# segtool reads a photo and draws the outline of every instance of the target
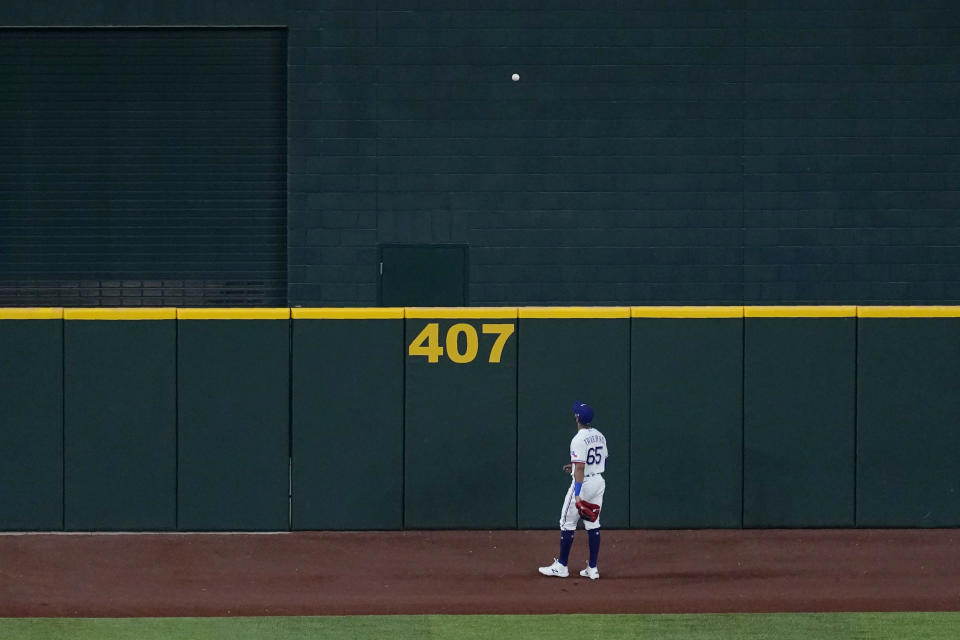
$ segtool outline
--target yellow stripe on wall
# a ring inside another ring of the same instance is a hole
[[[66,308],[63,313],[64,320],[169,320],[176,319],[177,310],[173,308]]]
[[[644,306],[622,307],[460,307],[278,308],[40,308],[17,307],[0,308],[0,320],[24,319],[113,320],[208,319],[366,319],[401,319],[405,317],[423,319],[461,319],[566,318],[670,318],[855,317],[879,318],[890,317],[960,317],[960,306],[897,306],[809,305],[785,306]]]
[[[20,308],[0,308],[0,320],[48,319],[62,319],[64,314],[63,308],[31,308],[24,307]]]
[[[899,317],[960,317],[960,306],[862,306],[858,308],[858,316],[870,318]]]
[[[404,308],[292,308],[292,319],[404,319]]]
[[[289,319],[291,310],[287,308],[194,308],[190,309],[177,309],[177,319],[186,320],[212,320],[235,319],[253,319],[262,320]]]
[[[631,310],[631,317],[640,318],[738,318],[743,317],[743,306],[633,306]]]
[[[579,318],[583,319],[602,318],[630,318],[630,307],[600,307],[579,306],[577,307],[519,307],[519,318]]]
[[[760,318],[779,317],[857,317],[857,307],[852,305],[846,306],[812,306],[744,306],[744,317]]]
[[[516,307],[406,307],[405,312],[405,318],[430,319],[517,319],[518,311]]]

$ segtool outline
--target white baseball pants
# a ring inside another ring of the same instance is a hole
[[[574,495],[574,485],[572,481],[565,498],[559,521],[561,530],[575,530],[581,518],[576,506]],[[602,506],[605,487],[605,481],[602,475],[597,474],[584,479],[580,495],[581,499]],[[584,521],[584,528],[588,530],[600,528],[601,524],[599,516],[595,522]]]

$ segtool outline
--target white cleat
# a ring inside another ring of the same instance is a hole
[[[597,567],[590,567],[589,564],[586,568],[580,571],[580,574],[582,577],[586,577],[592,580],[599,579],[600,575]]]
[[[568,568],[555,559],[553,563],[549,566],[539,568],[539,572],[543,575],[563,578],[568,577],[569,573]]]

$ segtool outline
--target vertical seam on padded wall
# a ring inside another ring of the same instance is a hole
[[[293,416],[293,339],[294,325],[292,315],[288,320],[288,396],[287,401],[288,416],[287,414],[288,428],[288,530],[293,530],[292,511],[293,483],[293,424],[292,420]]]
[[[179,476],[180,472],[179,463],[179,360],[179,336],[180,322],[176,315],[173,321],[175,329],[174,356],[174,473],[174,530],[179,530]]]
[[[746,450],[747,412],[747,319],[744,315],[740,320],[740,528],[743,529],[743,520],[744,506],[746,502],[746,478],[747,454]]]
[[[61,317],[61,348],[60,352],[61,358],[61,467],[61,530],[66,530],[66,450],[67,446],[66,437],[65,407],[66,387],[65,351],[66,347],[65,334],[66,320]]]
[[[402,375],[401,418],[401,495],[400,530],[406,530],[405,513],[406,475],[405,471],[406,467],[406,414],[407,380],[406,330],[408,320],[405,313],[401,323],[401,328],[402,338],[400,342],[402,370]]]
[[[631,496],[632,486],[632,433],[633,429],[632,412],[632,401],[633,397],[632,378],[632,372],[633,364],[632,357],[633,353],[632,346],[632,317],[627,317],[628,346],[627,353],[627,380],[628,384],[627,389],[628,408],[627,417],[627,446],[626,450],[627,486],[627,527],[633,527],[632,518],[632,500]]]
[[[516,328],[515,333],[516,337],[515,360],[515,388],[514,392],[515,404],[515,427],[514,432],[515,442],[514,446],[515,458],[515,487],[514,491],[515,501],[515,528],[519,530],[519,513],[520,509],[519,504],[520,500],[519,485],[520,464],[519,439],[519,366],[520,346],[521,342],[520,337],[520,331],[521,325],[519,312],[515,320],[516,324]]]

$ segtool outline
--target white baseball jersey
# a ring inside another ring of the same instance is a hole
[[[579,429],[571,441],[570,448],[571,462],[578,463],[585,463],[584,475],[588,475],[605,472],[605,465],[609,452],[605,438],[599,430],[592,428]]]

